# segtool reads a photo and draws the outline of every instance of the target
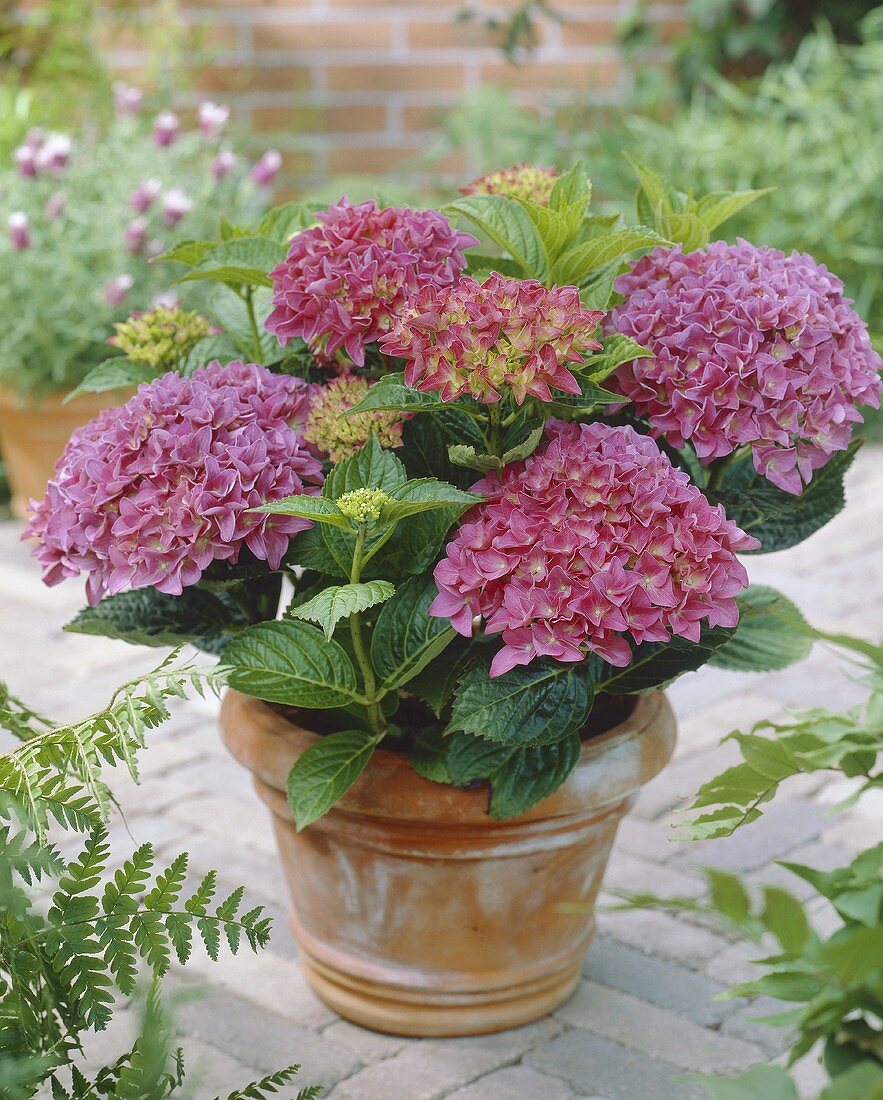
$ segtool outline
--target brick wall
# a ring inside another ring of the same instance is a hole
[[[489,83],[512,87],[519,102],[532,106],[577,91],[589,102],[606,104],[620,98],[630,78],[615,43],[616,24],[635,6],[635,0],[552,0],[551,6],[563,16],[562,22],[539,19],[540,46],[523,65],[508,64],[482,21],[458,22],[455,15],[465,7],[505,12],[506,0],[495,5],[459,0],[180,0],[181,14],[209,47],[209,62],[195,72],[194,89],[181,96],[182,104],[194,104],[207,93],[233,105],[237,121],[255,135],[256,145],[274,144],[284,152],[287,177],[301,183],[319,181],[334,173],[407,171],[431,142],[441,113],[468,90]],[[136,75],[145,58],[138,29],[127,28],[123,37],[115,36],[110,51],[113,67]],[[664,40],[679,28],[682,3],[653,0],[648,17],[659,24]],[[448,170],[460,175],[474,166],[450,162]]]

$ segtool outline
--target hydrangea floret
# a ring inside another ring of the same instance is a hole
[[[269,272],[274,285],[273,308],[265,327],[285,346],[298,336],[305,340],[318,360],[330,363],[342,350],[353,364],[364,365],[366,346],[376,342],[388,332],[394,319],[421,286],[450,287],[466,266],[463,249],[478,242],[471,234],[455,231],[439,212],[392,208],[381,209],[371,200],[354,206],[344,199],[317,215],[320,224],[295,235],[285,260]]]
[[[117,334],[108,339],[108,343],[120,349],[130,360],[145,364],[163,372],[173,369],[186,354],[201,340],[217,331],[209,320],[195,311],[184,310],[178,305],[159,304],[153,310],[133,312],[127,320],[114,325]]]
[[[542,206],[547,206],[558,175],[557,170],[551,167],[542,167],[523,163],[488,173],[475,179],[460,189],[460,193],[465,195],[488,194],[497,194],[512,198],[528,200]]]
[[[466,276],[447,288],[425,287],[416,294],[379,346],[384,353],[405,359],[405,383],[422,391],[438,391],[445,402],[466,394],[486,404],[498,403],[508,390],[520,405],[528,395],[549,402],[553,389],[579,395],[581,386],[565,364],[582,362],[588,353],[602,346],[593,336],[604,313],[582,307],[577,287],[547,287],[535,280],[520,281],[493,273],[481,284]]]
[[[857,405],[879,406],[881,357],[871,347],[867,329],[844,296],[842,282],[806,254],[782,252],[740,240],[733,246],[721,241],[683,256],[681,249],[659,249],[639,260],[614,286],[627,300],[610,314],[608,329],[630,336],[653,352],[653,358],[638,359],[618,371],[619,387],[651,425],[653,433],[679,448],[689,441],[706,464],[748,444],[758,472],[784,491],[797,495],[834,453],[847,448],[854,423],[862,421]]]
[[[317,493],[322,481],[321,466],[300,438],[310,398],[310,385],[298,378],[270,374],[264,367],[239,361],[224,366],[215,361],[185,378],[171,372],[144,386],[121,407],[107,409],[73,435],[58,463],[44,500],[35,506],[24,536],[38,539],[36,552],[47,585],[84,572],[88,599],[92,605],[104,595],[147,586],[175,595],[197,582],[213,560],[236,562],[243,548],[277,569],[292,535],[311,525],[300,517],[265,515],[251,509],[294,493]]]
[[[372,383],[353,374],[345,374],[332,379],[318,391],[311,405],[304,431],[304,438],[327,455],[333,463],[337,463],[361,448],[367,441],[371,433],[375,433],[381,445],[392,449],[402,445],[403,415],[396,411],[374,410],[347,415],[347,411],[360,403],[369,392]]]
[[[582,661],[590,650],[617,667],[627,665],[632,656],[628,638],[637,643],[667,641],[672,633],[698,642],[702,621],[711,626],[735,626],[739,616],[734,597],[748,584],[747,573],[734,554],[760,546],[728,520],[721,505],[712,506],[682,471],[675,468],[654,442],[628,427],[552,421],[547,424],[547,441],[532,457],[493,473],[472,487],[486,498],[467,515],[433,573],[440,592],[428,613],[449,619],[459,634],[472,636],[475,617],[482,617],[486,633],[501,633],[504,644],[493,659],[492,677],[544,655],[565,662]]]

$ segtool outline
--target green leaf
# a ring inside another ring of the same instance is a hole
[[[710,500],[724,504],[728,516],[744,530],[761,541],[760,552],[767,553],[789,548],[803,541],[830,521],[844,506],[843,476],[853,460],[863,440],[854,440],[847,449],[834,455],[825,466],[815,471],[810,483],[799,496],[781,491],[755,472],[749,455],[726,465],[719,489],[708,492]]]
[[[284,245],[265,237],[256,236],[228,240],[212,248],[178,282],[201,280],[210,280],[232,286],[271,287],[272,281],[267,273],[284,258]]]
[[[176,646],[222,635],[232,627],[242,622],[219,597],[199,587],[189,586],[178,596],[162,593],[152,588],[134,589],[104,598],[96,605],[83,609],[64,629],[70,632],[119,639],[131,644],[157,647]]]
[[[795,1084],[785,1069],[775,1065],[757,1064],[737,1077],[727,1078],[695,1074],[685,1075],[685,1079],[700,1082],[713,1100],[800,1100]]]
[[[883,1067],[878,1060],[865,1059],[839,1074],[822,1091],[818,1100],[883,1100]]]
[[[352,415],[369,411],[382,410],[398,411],[402,410],[419,412],[424,411],[441,411],[451,406],[441,401],[437,394],[423,392],[405,384],[403,374],[399,372],[385,375],[372,385],[365,397],[356,405],[347,410],[345,415]]]
[[[371,636],[371,661],[385,691],[390,691],[405,684],[437,657],[453,638],[455,633],[446,619],[428,616],[428,608],[438,593],[433,578],[412,577],[399,586],[394,596],[383,606]]]
[[[449,784],[452,782],[446,763],[449,739],[445,738],[437,728],[422,728],[414,734],[414,743],[408,757],[410,764],[419,775],[434,782]]]
[[[257,235],[277,241],[289,242],[292,236],[316,223],[315,211],[313,205],[297,201],[289,201],[271,209],[262,217],[257,227]]]
[[[672,243],[644,226],[615,231],[586,241],[565,252],[557,261],[552,271],[552,278],[555,283],[582,285],[587,281],[589,275],[612,261],[621,259],[638,250],[645,250]]]
[[[179,262],[191,266],[198,263],[213,249],[218,246],[216,241],[208,241],[184,240],[177,243],[169,250],[158,257],[156,262],[171,261]]]
[[[717,912],[721,913],[736,925],[740,925],[749,919],[751,907],[751,899],[741,880],[738,876],[712,868],[705,868],[704,872],[709,884],[710,904]]]
[[[679,212],[664,216],[660,223],[660,230],[672,243],[681,245],[683,252],[688,253],[705,246],[709,240],[709,234],[701,218],[694,213],[686,212]]]
[[[542,241],[539,232],[528,214],[518,202],[499,195],[474,195],[459,198],[444,209],[444,214],[460,214],[470,221],[506,254],[519,264],[526,276],[545,281],[549,273]]]
[[[549,207],[554,211],[563,211],[570,207],[579,207],[580,213],[584,212],[591,198],[591,183],[588,177],[582,160],[578,159],[571,168],[557,179],[550,194]]]
[[[432,478],[423,478],[408,481],[390,492],[391,501],[383,506],[380,522],[396,522],[411,515],[446,507],[464,510],[481,501],[482,497],[476,494],[463,491],[445,482]]]
[[[761,189],[712,193],[704,196],[696,205],[696,212],[709,235],[717,228],[740,211],[758,199],[776,190],[775,186]]]
[[[228,333],[216,333],[203,338],[197,342],[180,362],[179,367],[182,373],[189,376],[197,368],[207,363],[217,360],[223,364],[228,363],[243,356],[243,350]]]
[[[489,813],[492,818],[504,819],[525,813],[543,799],[554,793],[567,779],[579,762],[582,744],[579,732],[575,731],[556,743],[517,748],[490,777],[492,790]]]
[[[580,373],[585,374],[594,381],[601,381],[624,363],[647,357],[652,357],[653,353],[629,337],[617,333],[603,337],[603,347],[601,351],[595,352],[588,358]],[[620,394],[620,401],[624,399]]]
[[[623,154],[638,177],[639,187],[655,222],[662,215],[672,213],[674,208],[672,188],[657,171],[642,163],[627,151]],[[639,218],[643,217],[644,209],[640,204],[638,210]]]
[[[342,619],[388,600],[395,591],[395,585],[382,579],[367,582],[328,587],[309,600],[290,611],[290,617],[310,620],[321,626],[327,639],[331,638],[337,623]]]
[[[408,682],[408,690],[429,705],[436,717],[440,717],[442,712],[451,699],[457,682],[473,655],[474,645],[472,640],[456,636],[446,648],[419,673]]]
[[[301,756],[289,772],[286,788],[287,798],[296,819],[296,827],[299,832],[325,814],[352,785],[367,765],[374,751],[375,741],[371,736],[360,730],[349,730],[324,736]]]
[[[445,738],[448,743],[447,766],[452,783],[461,787],[466,787],[479,780],[486,780],[497,772],[509,759],[516,752],[516,748],[510,745],[488,740],[470,733],[454,732]]]
[[[522,266],[514,261],[509,259],[480,254],[470,250],[467,256],[468,263],[466,272],[469,276],[477,281],[484,281],[491,273],[495,272],[506,277],[515,278],[522,278],[524,273]]]
[[[810,926],[803,906],[799,900],[785,890],[777,887],[765,886],[763,891],[764,899],[764,907],[761,918],[768,931],[774,935],[787,955],[795,957],[803,950],[810,936]]]
[[[294,516],[306,518],[318,523],[326,524],[349,531],[354,531],[354,526],[351,520],[341,513],[334,502],[324,497],[318,497],[305,494],[298,494],[260,506],[251,511]]]
[[[244,630],[232,640],[222,655],[229,685],[256,698],[291,706],[318,709],[342,706],[365,700],[358,690],[355,670],[347,653],[334,640],[327,640],[319,630],[303,622],[288,620],[262,623]]]
[[[134,362],[121,355],[105,359],[90,371],[79,385],[64,398],[63,404],[66,404],[82,393],[97,393],[121,389],[130,389],[144,382],[148,382],[156,378],[156,372],[149,365]]]
[[[474,446],[461,444],[450,446],[448,450],[448,458],[455,465],[477,470],[483,473],[496,469],[501,469],[510,463],[529,457],[537,448],[542,440],[546,424],[540,424],[529,432],[522,442],[508,449],[500,456],[479,453]]]
[[[360,488],[381,489],[389,494],[406,481],[406,474],[401,462],[388,450],[382,448],[377,439],[376,434],[372,432],[367,443],[358,451],[332,468],[323,485],[323,498],[335,501],[343,495]]]
[[[582,728],[591,710],[594,691],[590,663],[566,664],[542,657],[527,666],[518,666],[496,677],[490,677],[487,664],[481,664],[467,671],[455,696],[449,732],[460,730],[512,746],[548,744],[564,739],[569,733]]]
[[[760,585],[752,585],[737,597],[740,610],[740,619],[734,635],[710,657],[709,664],[722,669],[762,672],[783,669],[805,658],[812,648],[813,640],[806,621],[796,606],[774,588]]]
[[[594,672],[596,690],[612,694],[633,694],[647,691],[664,686],[684,673],[695,670],[707,663],[711,655],[723,645],[733,634],[732,629],[717,627],[703,629],[699,643],[675,636],[668,643],[647,643],[633,648],[632,661],[623,668],[614,667],[598,659]]]

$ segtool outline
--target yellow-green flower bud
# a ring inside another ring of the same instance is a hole
[[[392,499],[384,490],[378,489],[361,488],[345,494],[337,499],[336,504],[341,513],[361,525],[379,519],[383,508]]]

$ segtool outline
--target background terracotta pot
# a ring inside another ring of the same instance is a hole
[[[675,724],[669,702],[661,692],[637,700],[632,717],[608,732],[585,742],[578,766],[561,789],[518,818],[498,822],[487,815],[488,787],[463,790],[421,779],[400,754],[379,750],[352,788],[327,815],[298,834],[284,792],[288,769],[318,737],[263,703],[229,690],[221,707],[221,732],[231,753],[253,773],[257,792],[269,807],[292,901],[291,920],[307,977],[321,999],[346,1018],[372,1029],[406,1035],[435,1036],[478,1034],[524,1024],[557,1008],[574,990],[595,925],[590,907],[596,897],[619,822],[641,786],[660,771],[674,750]],[[583,912],[562,911],[561,903],[585,902]]]
[[[119,403],[127,398],[128,392],[113,391],[94,394],[82,394],[68,404],[62,404],[67,391],[51,395],[36,402],[23,402],[14,392],[0,387],[0,446],[10,486],[12,511],[20,519],[26,518],[29,500],[42,498],[57,461],[73,431],[86,423],[104,409]]]

